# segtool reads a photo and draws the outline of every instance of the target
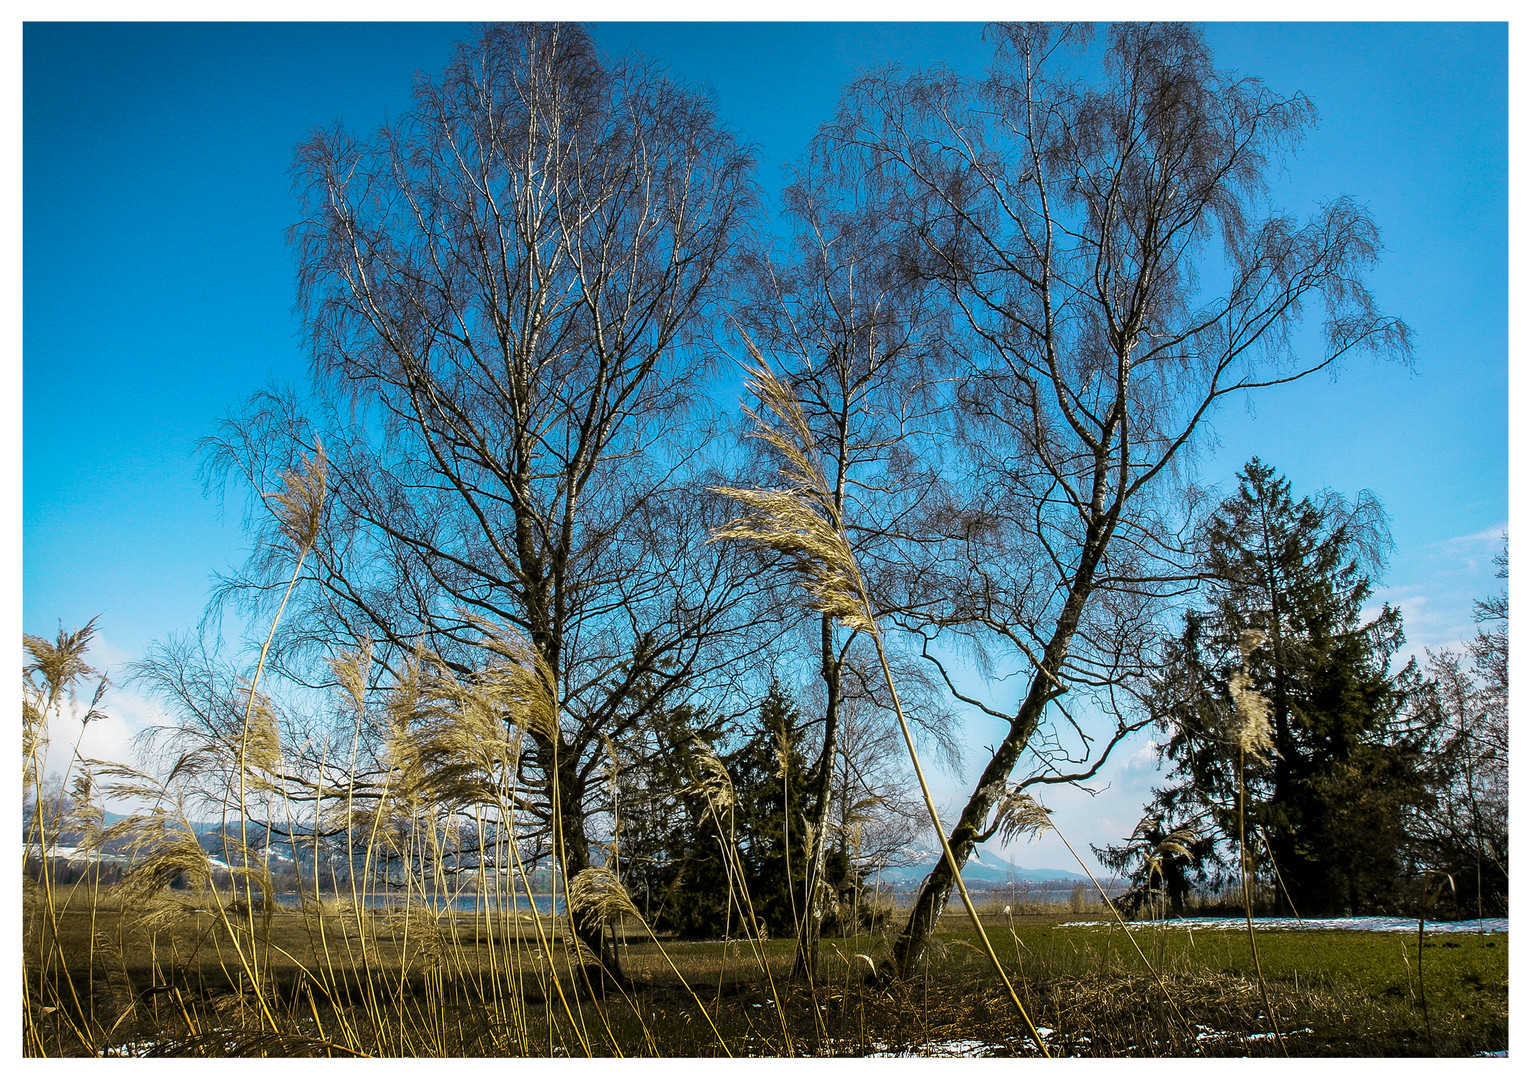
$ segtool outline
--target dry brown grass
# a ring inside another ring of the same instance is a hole
[[[622,960],[631,979],[630,991],[593,998],[569,974],[564,952],[545,955],[529,918],[437,917],[417,909],[368,919],[362,932],[344,905],[311,905],[273,915],[269,996],[280,1033],[265,1029],[217,918],[186,905],[174,922],[140,923],[129,910],[96,917],[96,934],[111,939],[135,1008],[102,1045],[176,1054],[340,1055],[356,1051],[410,1055],[647,1055],[790,1054],[939,1053],[972,1046],[987,1054],[1035,1054],[1032,1040],[959,914],[941,923],[941,943],[926,970],[879,990],[866,985],[864,956],[883,955],[885,939],[826,939],[816,988],[789,982],[793,943],[649,942],[628,924]],[[1168,934],[1153,962],[1189,1025],[1186,1030],[1117,930],[1061,927],[1062,915],[1016,917],[1003,954],[1052,1052],[1071,1056],[1277,1055],[1270,1028],[1244,935],[1221,931]],[[1420,1006],[1407,982],[1400,939],[1389,935],[1288,932],[1262,936],[1270,994],[1292,1055],[1429,1053]],[[1506,940],[1430,941],[1428,990],[1440,1054],[1505,1048]],[[107,1000],[126,992],[101,963],[111,950],[97,940],[94,1000],[104,1032],[122,1011]],[[90,908],[82,904],[61,914],[65,952],[82,958],[91,945]],[[56,1052],[70,1049],[68,1026],[55,1022]],[[330,942],[326,963],[316,931],[320,914]],[[562,936],[563,920],[542,919],[553,941]],[[571,1021],[556,996],[557,977],[568,994]],[[71,965],[87,998],[89,968]],[[513,981],[501,969],[507,957],[516,965]]]

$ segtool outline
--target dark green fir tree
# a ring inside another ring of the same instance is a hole
[[[1181,634],[1169,642],[1150,697],[1168,737],[1160,753],[1172,768],[1146,815],[1163,835],[1186,825],[1203,839],[1173,869],[1213,882],[1235,866],[1242,759],[1236,748],[1237,715],[1230,688],[1239,670],[1265,702],[1272,747],[1265,760],[1246,757],[1247,842],[1283,908],[1307,914],[1394,910],[1404,872],[1405,822],[1428,795],[1415,703],[1423,684],[1414,660],[1392,673],[1392,661],[1404,641],[1401,612],[1387,604],[1365,611],[1390,543],[1385,516],[1376,498],[1366,491],[1351,503],[1330,491],[1295,501],[1289,481],[1255,458],[1240,473],[1238,490],[1217,509],[1204,532],[1199,605],[1186,615]]]
[[[773,938],[793,934],[804,911],[808,849],[804,808],[808,805],[807,728],[791,695],[774,682],[760,705],[756,726],[748,739],[728,759],[736,795],[739,857],[745,869],[751,899],[757,919]]]

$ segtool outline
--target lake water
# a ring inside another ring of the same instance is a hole
[[[1253,919],[1254,928],[1272,930],[1350,930],[1417,934],[1417,919],[1380,916],[1357,916],[1353,917],[1320,918],[1257,917]],[[1140,920],[1129,924],[1133,929],[1165,927],[1169,929],[1218,929],[1235,931],[1238,927],[1245,929],[1245,917],[1176,917],[1165,921]],[[1438,921],[1428,920],[1425,924],[1425,933],[1508,933],[1508,921],[1505,917],[1482,920]],[[1117,927],[1117,923],[1105,920],[1062,924],[1069,926]]]
[[[428,906],[437,911],[506,913],[529,912],[531,907],[523,896],[515,896],[510,904],[501,904],[496,896],[461,895],[453,898],[433,897],[428,898]],[[408,903],[420,904],[418,894],[392,893],[366,895],[364,901],[367,909],[379,909],[401,907]],[[300,906],[302,899],[298,894],[289,892],[276,894],[277,905],[292,908]],[[534,898],[536,912],[549,915],[553,909],[551,896],[539,895]],[[321,898],[326,901],[351,899],[348,893],[337,896],[326,895]],[[559,915],[565,911],[564,899],[559,895],[556,899],[556,910]]]

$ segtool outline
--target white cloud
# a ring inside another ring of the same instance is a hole
[[[1483,548],[1487,551],[1488,558],[1494,556],[1499,549],[1502,539],[1508,532],[1508,522],[1504,520],[1483,530],[1463,536],[1449,538],[1438,543],[1437,547],[1450,552],[1473,552]]]
[[[1165,744],[1152,737],[1148,737],[1124,760],[1121,771],[1132,774],[1147,771],[1154,773],[1158,770],[1158,754]]]
[[[145,729],[167,723],[170,718],[156,703],[140,695],[111,685],[97,710],[105,715],[84,726],[81,721],[89,703],[88,692],[83,700],[69,704],[50,718],[47,727],[49,745],[44,770],[45,777],[75,775],[71,766],[76,750],[81,758],[135,765],[140,764],[134,740]],[[108,809],[119,812],[124,808],[108,804]]]

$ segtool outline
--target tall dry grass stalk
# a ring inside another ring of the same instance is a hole
[[[267,767],[280,756],[279,740],[269,708],[262,708],[257,720],[258,687],[277,628],[319,534],[327,492],[327,461],[321,441],[310,458],[304,454],[298,468],[282,472],[282,488],[263,495],[295,555],[292,573],[261,648],[254,673],[250,679],[240,741],[238,766],[241,860],[248,871],[247,778],[252,750]],[[253,882],[247,872],[245,878],[245,901],[252,952],[255,936]],[[268,891],[263,894],[263,902],[268,905],[273,899]],[[252,972],[251,978],[258,988],[259,980]],[[259,969],[258,956],[254,955],[255,969]],[[270,1015],[262,999],[262,1011]]]
[[[1006,835],[1011,837],[1021,831],[1036,834],[1048,829],[1056,834],[1085,873],[1109,911],[1114,917],[1139,957],[1156,982],[1166,1001],[1181,1025],[1185,1034],[1191,1037],[1194,1030],[1181,1011],[1156,965],[1152,964],[1117,907],[1082,858],[1050,817],[1050,812],[1030,796],[1012,792],[999,803],[998,812],[1006,815],[1004,822]],[[1014,819],[1015,824],[1008,827],[1006,818]],[[1200,1052],[1198,1045],[1191,1042],[1195,1052]]]
[[[744,407],[754,426],[749,434],[771,448],[778,457],[782,487],[771,489],[719,487],[713,490],[740,503],[745,513],[715,532],[713,540],[730,539],[779,554],[807,595],[809,606],[850,629],[865,632],[873,642],[930,819],[967,910],[992,963],[1041,1052],[1050,1056],[987,936],[940,821],[893,678],[870,596],[846,529],[816,455],[816,442],[795,395],[772,371],[756,347],[744,338],[756,366],[746,366],[749,387],[771,419]]]
[[[66,985],[73,1010],[65,1010],[66,1021],[87,1048],[95,1045],[93,1025],[75,1020],[84,1014],[62,947],[51,850],[62,827],[61,807],[51,807],[44,786],[44,769],[50,745],[49,720],[62,717],[66,702],[73,702],[77,683],[97,673],[84,659],[96,630],[94,618],[75,632],[60,628],[53,643],[35,635],[23,634],[23,649],[29,659],[23,666],[23,762],[22,793],[33,800],[33,814],[27,830],[23,852],[23,877],[30,854],[35,848],[41,869],[41,911],[34,904],[25,921],[29,938],[39,933],[37,915],[46,916],[46,927],[39,931],[50,936],[51,948],[37,970],[39,993],[51,986],[55,1001],[60,997],[58,982]],[[23,993],[24,1038],[29,1046],[40,1046],[30,986]],[[98,707],[109,683],[101,676],[91,703],[81,719],[81,740],[88,724],[104,716]],[[75,742],[61,782],[62,790],[68,791],[69,775],[80,755]],[[90,964],[94,968],[94,936]],[[50,814],[61,815],[50,824]],[[37,1002],[35,1007],[52,1008]]]
[[[732,811],[735,805],[735,790],[725,764],[703,740],[695,738],[686,757],[692,774],[686,792],[700,796],[706,804],[703,820],[712,821],[729,888],[729,937],[731,907],[736,904],[745,923],[745,938],[766,980],[788,1055],[794,1055],[794,1041],[784,1013],[784,1007],[763,947],[767,934],[759,923],[736,842]],[[789,863],[789,836],[786,832],[786,878],[791,881]],[[718,986],[722,977],[722,969],[718,968]],[[789,813],[785,817],[787,831],[789,826]],[[784,805],[789,805],[788,788]],[[789,772],[781,762],[782,773]]]
[[[1252,862],[1246,840],[1247,760],[1249,756],[1260,762],[1266,762],[1274,747],[1267,699],[1253,687],[1249,669],[1252,654],[1266,639],[1261,631],[1249,629],[1241,632],[1239,642],[1242,664],[1229,681],[1229,689],[1234,705],[1233,719],[1228,741],[1235,745],[1238,756],[1238,836],[1241,878],[1248,936],[1260,991],[1278,1045],[1285,1058],[1289,1056],[1267,989],[1266,980],[1261,966],[1253,919]]]
[[[1423,968],[1424,926],[1426,916],[1441,897],[1445,885],[1451,894],[1456,894],[1455,882],[1451,874],[1444,871],[1427,869],[1423,871],[1423,889],[1418,911],[1418,952],[1417,975],[1419,997],[1430,1051],[1436,1055],[1436,1047],[1426,998]]]
[[[162,988],[185,1023],[184,1036],[160,1032],[156,1045],[196,1054],[212,1030],[254,1054],[299,1049],[351,1056],[460,1053],[465,1036],[449,1022],[450,1010],[466,1007],[490,1018],[475,1037],[523,1055],[550,1054],[563,1040],[591,1053],[588,1023],[600,1024],[608,1047],[621,1051],[599,999],[571,995],[579,953],[537,907],[545,902],[520,859],[515,820],[527,797],[520,789],[520,748],[527,733],[555,733],[556,711],[551,678],[526,642],[484,629],[492,663],[469,675],[458,675],[436,657],[418,651],[377,710],[369,708],[371,654],[365,646],[332,662],[341,705],[352,712],[348,764],[325,743],[298,769],[288,759],[273,704],[258,688],[259,674],[238,686],[239,707],[228,709],[229,723],[184,737],[184,748],[163,777],[121,765],[93,762],[106,786],[97,790],[90,772],[76,778],[74,794],[87,849],[123,852],[130,866],[114,894],[127,923],[154,939],[184,923],[189,909],[167,892],[172,883],[198,891],[213,923],[220,968],[234,990],[199,1006],[172,984]],[[23,1035],[28,1053],[45,1054],[61,1044],[35,1021],[47,1015],[50,1029],[66,1025],[75,1047],[96,1054],[106,1036],[139,1014],[111,1004],[124,988],[94,923],[99,898],[91,900],[90,972],[107,960],[99,991],[78,999],[56,927],[51,860],[42,859],[43,876],[27,909],[55,925],[28,956]],[[270,840],[284,828],[276,818],[251,812],[253,798],[272,812],[285,805],[301,908],[314,960],[303,964],[284,950],[281,957],[300,982],[284,1011],[272,994],[270,933],[276,886],[269,862]],[[32,692],[24,697],[24,779],[40,786],[48,714],[64,692],[61,680],[86,671],[42,642]],[[435,914],[463,895],[447,865],[477,844],[476,893],[488,947]],[[186,788],[222,804],[228,867],[212,862],[188,820],[181,792]],[[338,836],[349,882],[323,884],[320,835]],[[104,829],[94,805],[98,794],[147,807]],[[307,504],[296,493],[287,502],[295,541],[311,546],[317,517],[296,515]],[[372,717],[382,718],[378,782],[363,781],[362,745],[376,737]],[[319,1039],[295,1033],[290,1002],[303,1000]],[[52,842],[55,830],[46,801],[34,822],[38,841]],[[391,915],[374,912],[371,900],[380,893],[398,896],[406,907]],[[295,475],[293,492],[321,493],[310,468]],[[67,658],[82,655],[89,633],[69,635]],[[463,822],[469,815],[479,824],[476,841],[464,841]],[[255,818],[268,821],[264,844],[250,834]],[[562,1015],[534,1016],[537,997]],[[539,1026],[550,1040],[539,1046],[530,1033]],[[312,874],[300,866],[311,847]]]

